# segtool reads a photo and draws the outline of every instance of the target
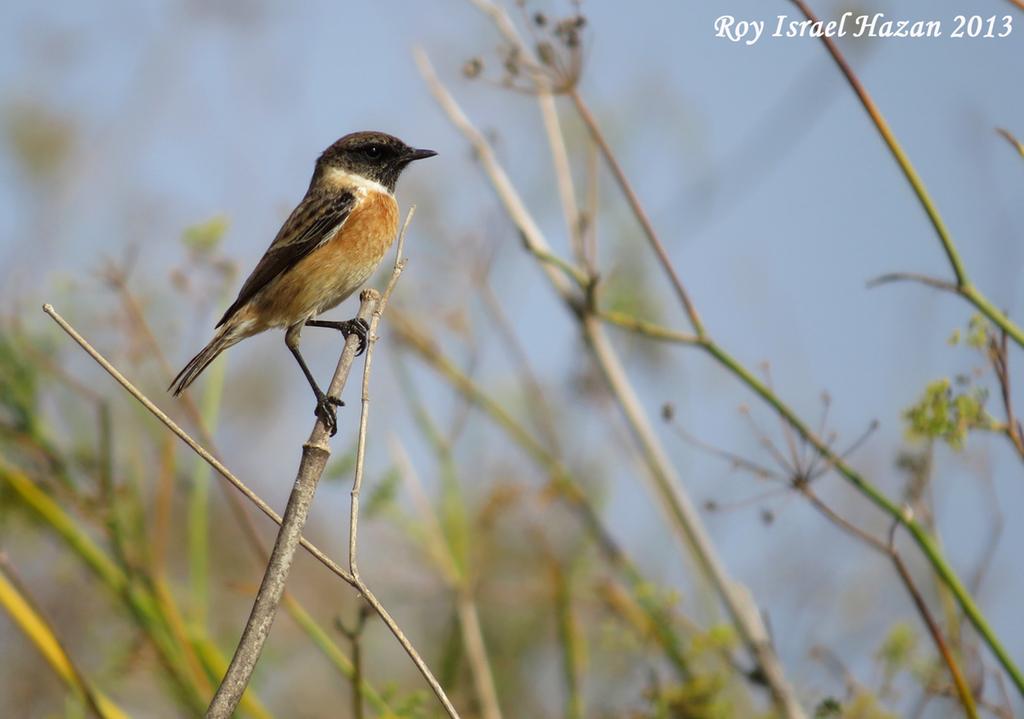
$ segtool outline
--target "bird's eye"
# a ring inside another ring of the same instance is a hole
[[[368,146],[363,150],[366,156],[372,159],[377,159],[381,157],[382,151],[379,145],[374,144]]]

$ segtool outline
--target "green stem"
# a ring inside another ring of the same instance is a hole
[[[571,579],[557,562],[552,562],[552,572],[555,590],[555,605],[558,633],[562,656],[562,670],[566,689],[565,716],[569,719],[581,719],[585,716],[584,705],[581,689],[581,667],[582,643],[584,639],[579,630],[578,621],[574,614]]]
[[[581,485],[559,459],[551,453],[497,401],[490,396],[400,315],[395,315],[394,322],[404,342],[432,368],[441,375],[465,398],[483,412],[505,432],[509,438],[545,472],[561,497],[581,514],[585,528],[594,538],[612,565],[622,576],[630,590],[632,598],[648,616],[660,646],[682,677],[689,677],[690,671],[682,640],[675,632],[672,615],[648,590],[652,583],[644,577],[631,558],[611,539]]]
[[[959,288],[959,293],[972,304],[988,318],[1003,330],[1020,346],[1024,349],[1024,331],[995,306],[973,285],[969,283]]]
[[[0,458],[0,480],[6,481],[22,502],[39,516],[43,522],[56,532],[113,594],[121,598],[131,610],[137,624],[150,638],[178,694],[193,711],[200,712],[206,705],[191,676],[181,649],[172,636],[153,597],[138,583],[133,583],[105,552],[94,543],[57,504],[26,475]]]
[[[798,418],[794,412],[774,394],[772,390],[717,344],[709,340],[700,345],[713,357],[765,401],[832,465],[840,474],[884,512],[908,531],[935,571],[954,596],[967,617],[996,657],[1020,693],[1024,696],[1024,676],[999,640],[967,589],[944,557],[934,540],[925,529],[838,456]]]
[[[330,636],[296,600],[286,594],[282,603],[286,610],[340,674],[353,683],[357,677],[354,663],[340,649]],[[358,693],[371,704],[377,712],[384,716],[393,716],[394,712],[385,699],[363,678],[358,684]]]
[[[926,187],[877,106],[840,51],[832,38],[822,36],[823,43],[859,99],[915,193],[938,236],[955,277],[958,294],[969,300],[976,308],[1013,338],[1020,347],[1024,348],[1024,331],[999,310],[972,285],[954,242]],[[817,18],[803,0],[792,0],[809,20],[816,22]]]
[[[209,604],[209,493],[211,466],[201,458],[196,458],[196,465],[193,473],[191,490],[188,501],[187,524],[191,621],[198,630],[205,631]],[[210,376],[201,399],[200,413],[203,427],[212,428],[216,426],[223,391],[226,363],[222,361],[211,368]]]

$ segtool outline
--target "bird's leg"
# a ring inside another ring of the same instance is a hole
[[[354,319],[343,321],[307,320],[305,324],[312,327],[321,327],[335,329],[341,332],[345,338],[354,333],[359,339],[359,347],[356,354],[357,357],[363,353],[367,347],[368,337],[369,325],[363,318],[354,318]]]
[[[299,350],[299,339],[302,325],[297,324],[288,329],[285,336],[286,344],[300,366],[315,395],[317,403],[315,413],[323,422],[330,435],[333,437],[337,431],[336,407],[345,405],[340,399],[328,396],[320,389]]]

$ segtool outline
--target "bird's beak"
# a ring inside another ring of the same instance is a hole
[[[438,154],[437,152],[427,149],[413,149],[406,155],[409,162],[433,157]]]

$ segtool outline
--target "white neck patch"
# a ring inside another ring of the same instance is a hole
[[[363,193],[372,191],[382,193],[386,195],[392,195],[388,188],[380,183],[360,175],[343,170],[339,168],[332,167],[327,169],[326,175],[326,179],[333,184],[342,185],[355,188]]]

